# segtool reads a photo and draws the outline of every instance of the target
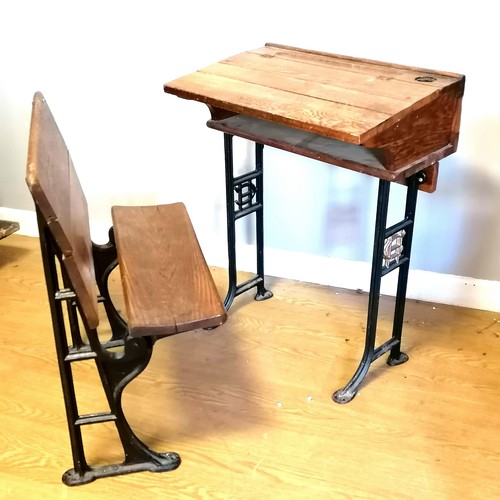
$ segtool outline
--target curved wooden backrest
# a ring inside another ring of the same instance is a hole
[[[86,321],[89,328],[95,328],[98,324],[97,292],[90,235],[87,203],[66,145],[52,114],[42,94],[38,92],[34,95],[29,141],[26,180],[34,200],[53,236],[62,254],[63,262],[72,287],[78,298],[81,313]]]

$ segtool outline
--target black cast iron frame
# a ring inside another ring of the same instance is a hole
[[[379,185],[368,308],[365,347],[359,366],[348,383],[333,394],[332,399],[336,402],[342,404],[349,402],[355,397],[372,363],[389,351],[387,362],[392,367],[408,361],[408,355],[401,351],[401,343],[415,214],[419,184],[425,183],[425,173],[420,171],[408,178],[405,213],[403,221],[386,228],[390,193],[390,181],[380,179]],[[229,310],[235,297],[256,287],[255,301],[271,298],[273,293],[265,288],[264,261],[264,215],[263,144],[255,142],[255,169],[245,174],[235,177],[233,165],[233,134],[224,132],[228,255],[228,290],[224,305]],[[256,273],[254,277],[240,284],[237,283],[236,253],[236,221],[253,213],[256,214],[255,234],[256,242]],[[381,283],[382,277],[399,268],[392,332],[391,338],[379,346],[375,347]],[[401,243],[396,259],[384,254],[384,247],[388,238],[401,234]]]
[[[93,244],[92,249],[96,278],[100,294],[98,299],[104,306],[112,332],[108,340],[101,340],[96,329],[89,328],[85,317],[79,314],[79,302],[62,263],[62,254],[43,217],[37,207],[37,213],[41,250],[49,303],[51,312],[58,364],[64,399],[74,467],[63,473],[62,481],[69,486],[85,484],[99,478],[114,476],[143,471],[160,472],[173,470],[180,465],[180,456],[175,452],[160,453],[151,449],[137,437],[128,424],[122,409],[122,393],[125,387],[146,368],[150,360],[155,337],[131,338],[127,326],[112,302],[108,287],[108,280],[112,271],[117,265],[117,257],[112,228],[109,243],[102,245]],[[114,422],[123,449],[124,459],[122,463],[93,467],[87,462],[81,426]],[[96,366],[110,410],[83,415],[79,414],[72,364],[92,359]],[[62,304],[66,303],[66,315]],[[82,328],[86,337],[82,336]]]

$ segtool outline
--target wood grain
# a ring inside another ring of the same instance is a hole
[[[260,86],[250,83],[199,71],[169,84],[168,89],[178,96],[203,102],[217,108],[269,120],[329,137],[353,143],[360,143],[360,136],[391,118],[390,114],[378,112],[367,113],[365,109],[333,101],[326,101],[318,97],[300,95],[271,86]],[[281,80],[276,76],[276,82]]]
[[[429,95],[429,89],[408,78],[387,77],[392,68],[387,69],[383,66],[364,65],[364,67],[340,64],[337,58],[324,58],[320,60],[309,58],[300,60],[293,51],[288,51],[289,57],[283,57],[283,52],[272,52],[266,47],[265,52],[257,51],[246,52],[223,60],[221,64],[213,65],[203,69],[203,71],[222,71],[229,66],[243,70],[247,68],[249,72],[247,77],[249,81],[256,77],[264,78],[265,75],[285,78],[285,82],[278,86],[287,85],[291,90],[309,95],[322,96],[327,99],[337,98],[338,102],[348,102],[354,106],[364,106],[375,111],[385,111],[391,114],[400,111],[403,104],[410,105]],[[295,82],[294,88],[290,85]]]
[[[286,58],[302,59],[312,61],[316,63],[321,62],[328,66],[335,66],[360,72],[377,73],[383,76],[406,81],[409,83],[427,86],[440,86],[454,81],[459,75],[453,73],[398,64],[350,56],[335,54],[314,50],[300,48],[274,43],[266,43],[264,48],[256,50],[252,52],[259,52],[263,51]],[[438,82],[432,81],[414,81],[414,74],[416,71],[422,76],[432,76],[437,78]]]
[[[268,279],[273,299],[255,303],[250,293],[237,298],[226,323],[213,331],[198,330],[158,341],[149,367],[124,391],[124,409],[134,429],[154,449],[178,451],[184,460],[178,470],[164,474],[143,473],[101,480],[81,487],[69,488],[60,483],[61,474],[72,464],[37,238],[13,235],[0,242],[0,312],[2,319],[0,347],[0,497],[11,500],[23,498],[67,498],[71,500],[104,498],[165,499],[228,499],[297,498],[410,499],[499,498],[500,439],[497,410],[500,406],[500,318],[499,314],[408,300],[402,341],[410,362],[389,369],[382,360],[376,362],[357,397],[347,405],[335,405],[330,394],[345,383],[355,369],[363,346],[367,294],[273,278]],[[111,427],[105,425],[84,435],[92,464],[118,455]],[[92,380],[90,364],[79,374],[78,387],[82,400],[99,412],[102,395]],[[390,334],[389,318],[393,307],[392,298],[382,296],[379,340]],[[212,268],[220,293],[224,293],[227,277],[224,271]],[[119,274],[112,277],[112,293],[121,290]]]
[[[80,306],[90,328],[95,328],[98,324],[97,299],[97,291],[92,254],[87,202],[78,179],[71,157],[53,116],[42,94],[38,92],[34,96],[29,139],[26,181],[36,204],[44,218],[62,253],[64,265],[78,297]]]
[[[169,335],[197,328],[208,328],[221,325],[226,319],[227,315],[215,286],[209,269],[206,263],[184,204],[175,203],[168,205],[133,207],[116,206],[112,208],[113,224],[124,291],[129,330],[132,336],[156,335]]]
[[[452,153],[456,150],[458,142],[458,128],[456,124],[457,106],[461,103],[459,97],[463,91],[461,82],[450,86],[446,91],[441,92],[437,98],[420,108],[415,114],[407,116],[400,120],[393,126],[380,131],[374,130],[372,137],[367,137],[364,143],[366,147],[376,147],[380,149],[385,157],[383,163],[391,170],[396,170],[424,157],[430,157],[436,152],[446,147],[446,156]]]

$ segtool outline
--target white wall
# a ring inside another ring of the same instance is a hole
[[[204,105],[163,94],[162,83],[230,55],[271,42],[466,74],[466,82],[459,151],[441,162],[437,193],[420,195],[412,267],[418,270],[498,282],[500,278],[500,131],[499,70],[495,58],[498,42],[496,17],[490,12],[492,2],[421,1],[417,2],[377,1],[338,2],[312,0],[300,3],[258,0],[243,3],[224,1],[58,1],[18,0],[0,5],[0,208],[32,210],[33,206],[23,180],[32,93],[42,90],[65,136],[89,202],[93,223],[108,225],[110,204],[154,204],[182,199],[188,205],[202,245],[212,263],[224,262],[225,243],[222,135],[204,126],[210,114]],[[266,148],[266,238],[269,251],[300,252],[305,269],[324,257],[369,261],[377,184],[375,179]],[[248,143],[238,142],[238,166],[249,163]],[[292,265],[278,270],[287,276],[313,279],[313,274],[302,274]],[[404,193],[402,187],[394,186],[395,201],[391,219]],[[241,228],[241,237],[250,244],[247,228]],[[454,302],[443,290],[441,302]]]

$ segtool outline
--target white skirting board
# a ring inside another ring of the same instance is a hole
[[[271,248],[265,248],[265,271],[267,275],[349,289],[368,291],[370,279],[370,263],[332,258]],[[411,269],[409,274],[407,298],[495,312],[500,312],[500,282]],[[0,208],[0,219],[20,222],[20,229],[16,234],[36,237],[38,234],[35,211]],[[252,245],[240,245],[237,250],[237,268],[242,271],[255,271],[255,251]],[[227,265],[225,250],[220,243],[215,247],[203,248],[206,259],[210,265],[223,267]],[[397,272],[393,272],[382,279],[381,293],[385,295],[395,295]],[[99,237],[98,243],[105,243],[108,227],[100,223],[91,223],[92,234]]]

